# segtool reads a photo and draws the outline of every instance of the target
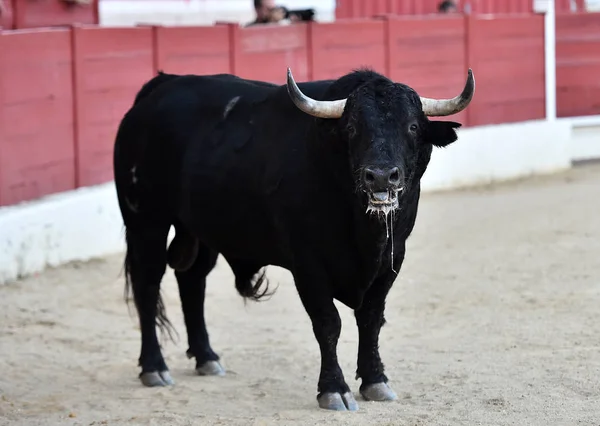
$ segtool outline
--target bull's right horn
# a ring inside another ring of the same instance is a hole
[[[319,101],[311,98],[302,93],[295,81],[292,75],[290,68],[287,69],[287,88],[290,98],[297,108],[310,115],[321,118],[341,118],[346,103],[346,99],[331,101]]]
[[[450,99],[434,99],[421,97],[422,107],[423,113],[427,116],[446,116],[455,114],[465,109],[470,103],[473,97],[475,89],[475,82],[472,70],[469,67],[467,80],[464,88],[461,94],[454,98]]]

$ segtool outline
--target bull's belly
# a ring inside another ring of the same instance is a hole
[[[199,239],[201,243],[220,253],[228,259],[237,259],[255,262],[259,264],[280,266],[288,269],[290,262],[282,249],[281,238],[277,233],[268,213],[254,205],[247,204],[243,206],[211,205],[207,202],[202,205],[195,204],[193,208],[187,210],[180,218],[187,231]]]

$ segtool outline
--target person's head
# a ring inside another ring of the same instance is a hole
[[[271,12],[275,7],[275,0],[254,0],[254,4],[256,15],[257,20],[266,21],[270,21]]]
[[[441,13],[456,13],[458,10],[456,4],[451,0],[443,0],[438,6],[438,11]]]

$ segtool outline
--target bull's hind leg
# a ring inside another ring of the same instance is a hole
[[[166,386],[174,383],[170,375],[159,346],[156,330],[157,319],[160,326],[170,327],[164,311],[164,306],[160,297],[160,284],[166,268],[166,242],[169,226],[159,228],[149,227],[138,227],[132,228],[130,225],[127,229],[127,249],[126,266],[128,278],[131,285],[140,323],[141,333],[141,350],[139,360],[139,364],[142,370],[139,377],[144,386]]]
[[[188,358],[196,358],[196,372],[200,375],[224,375],[225,371],[219,363],[219,357],[210,346],[209,337],[205,321],[204,310],[206,282],[207,276],[216,264],[218,253],[201,244],[196,242],[197,249],[195,260],[187,270],[175,272],[179,287],[180,297],[187,331],[189,348],[187,352]]]

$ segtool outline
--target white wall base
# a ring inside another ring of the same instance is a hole
[[[118,206],[113,182],[102,185],[80,189],[46,197],[18,205],[0,208],[0,284],[40,271],[49,266],[56,266],[73,260],[87,260],[124,250],[124,230]]]
[[[590,117],[567,118],[561,119],[558,121],[564,121],[569,123],[572,130],[570,148],[570,154],[573,161],[600,159],[600,116],[588,116]]]
[[[124,232],[113,182],[102,185],[71,191],[15,206],[0,208],[0,284],[74,260],[84,260],[124,251]],[[600,141],[600,126],[586,130],[585,138],[579,130],[572,132],[573,120],[539,121],[472,128],[460,130],[459,140],[446,149],[435,149],[431,162],[422,182],[424,191],[448,189],[521,177],[535,174],[556,172],[570,167],[574,134],[577,140]]]
[[[571,128],[569,122],[547,121],[540,120],[518,123],[467,128],[458,130],[459,139],[447,148],[434,148],[430,164],[422,180],[423,191],[449,189],[523,177],[534,174],[551,173],[569,168],[571,163],[569,148]]]

